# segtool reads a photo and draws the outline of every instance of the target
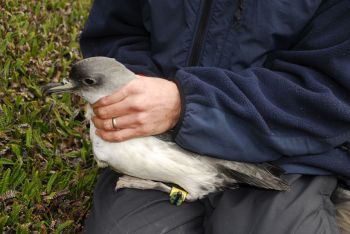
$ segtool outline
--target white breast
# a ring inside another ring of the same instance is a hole
[[[199,186],[207,184],[209,187],[213,183],[217,172],[215,168],[208,162],[204,156],[196,156],[182,149],[174,143],[170,142],[166,142],[152,136],[148,137],[138,138],[119,143],[107,142],[103,140],[95,134],[95,126],[90,121],[90,135],[93,146],[94,156],[99,160],[107,163],[112,168],[118,172],[139,178],[172,183],[178,184],[189,192],[194,190]]]

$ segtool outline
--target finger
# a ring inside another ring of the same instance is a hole
[[[131,112],[131,107],[128,101],[127,100],[123,100],[123,101],[115,103],[105,106],[101,106],[93,108],[93,111],[97,117],[104,119],[110,119],[114,117],[125,115]]]
[[[97,117],[97,116],[93,116],[95,117],[91,117],[93,118],[91,119],[95,127],[98,129],[109,131],[112,130],[116,130],[113,126],[113,122],[112,124],[113,119],[103,119]]]
[[[117,131],[110,131],[96,130],[96,135],[97,135],[101,138],[106,141],[113,142],[119,142],[124,141],[140,136],[140,135],[136,129],[131,129],[127,128],[129,129],[124,129]]]
[[[93,104],[92,107],[95,108],[97,107],[110,105],[114,103],[117,103],[123,100],[127,97],[126,89],[124,88],[123,88],[118,91],[110,95],[103,97]]]
[[[115,117],[114,120],[115,125],[113,128],[113,120],[111,119],[103,119],[99,118],[96,116],[93,117],[92,120],[96,128],[99,129],[103,130],[108,131],[119,129],[135,128],[140,126],[144,124],[144,118],[142,118],[142,115],[138,114],[129,114],[131,115],[126,115],[118,117]]]

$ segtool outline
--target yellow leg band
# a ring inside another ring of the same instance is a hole
[[[176,205],[178,206],[182,204],[185,200],[187,195],[187,192],[184,190],[176,187],[172,187],[172,188],[169,195],[171,203]]]

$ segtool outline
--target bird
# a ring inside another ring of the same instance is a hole
[[[262,188],[283,191],[289,190],[289,186],[281,177],[283,171],[276,166],[266,163],[247,163],[220,159],[198,154],[182,148],[174,142],[169,131],[163,134],[136,138],[120,142],[107,142],[95,134],[96,128],[91,120],[94,114],[91,105],[101,98],[111,94],[132,80],[136,78],[136,74],[129,70],[124,65],[113,58],[99,56],[83,59],[73,64],[68,79],[58,83],[49,83],[42,89],[45,94],[69,92],[77,94],[87,101],[86,119],[90,121],[90,136],[94,157],[99,167],[109,167],[119,173],[123,174],[116,183],[116,190],[123,188],[146,189],[159,190],[170,194],[170,202],[179,205],[184,201],[189,202],[204,198],[209,194],[222,191],[226,189],[236,189],[240,183]]]

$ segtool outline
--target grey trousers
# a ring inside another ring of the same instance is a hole
[[[148,190],[123,189],[115,192],[114,187],[119,175],[109,169],[104,169],[97,182],[94,193],[93,208],[85,223],[84,233],[96,233],[101,234],[108,233],[127,234],[158,234],[162,233],[175,234],[197,234],[201,233],[214,234],[281,234],[289,233],[298,234],[338,234],[339,230],[335,218],[335,209],[330,197],[337,184],[336,178],[331,176],[284,175],[284,179],[288,181],[291,186],[291,192],[279,192],[260,189],[247,186],[234,190],[228,190],[222,193],[212,194],[203,200],[191,203],[185,203],[178,207],[171,205],[167,194],[161,192]]]

